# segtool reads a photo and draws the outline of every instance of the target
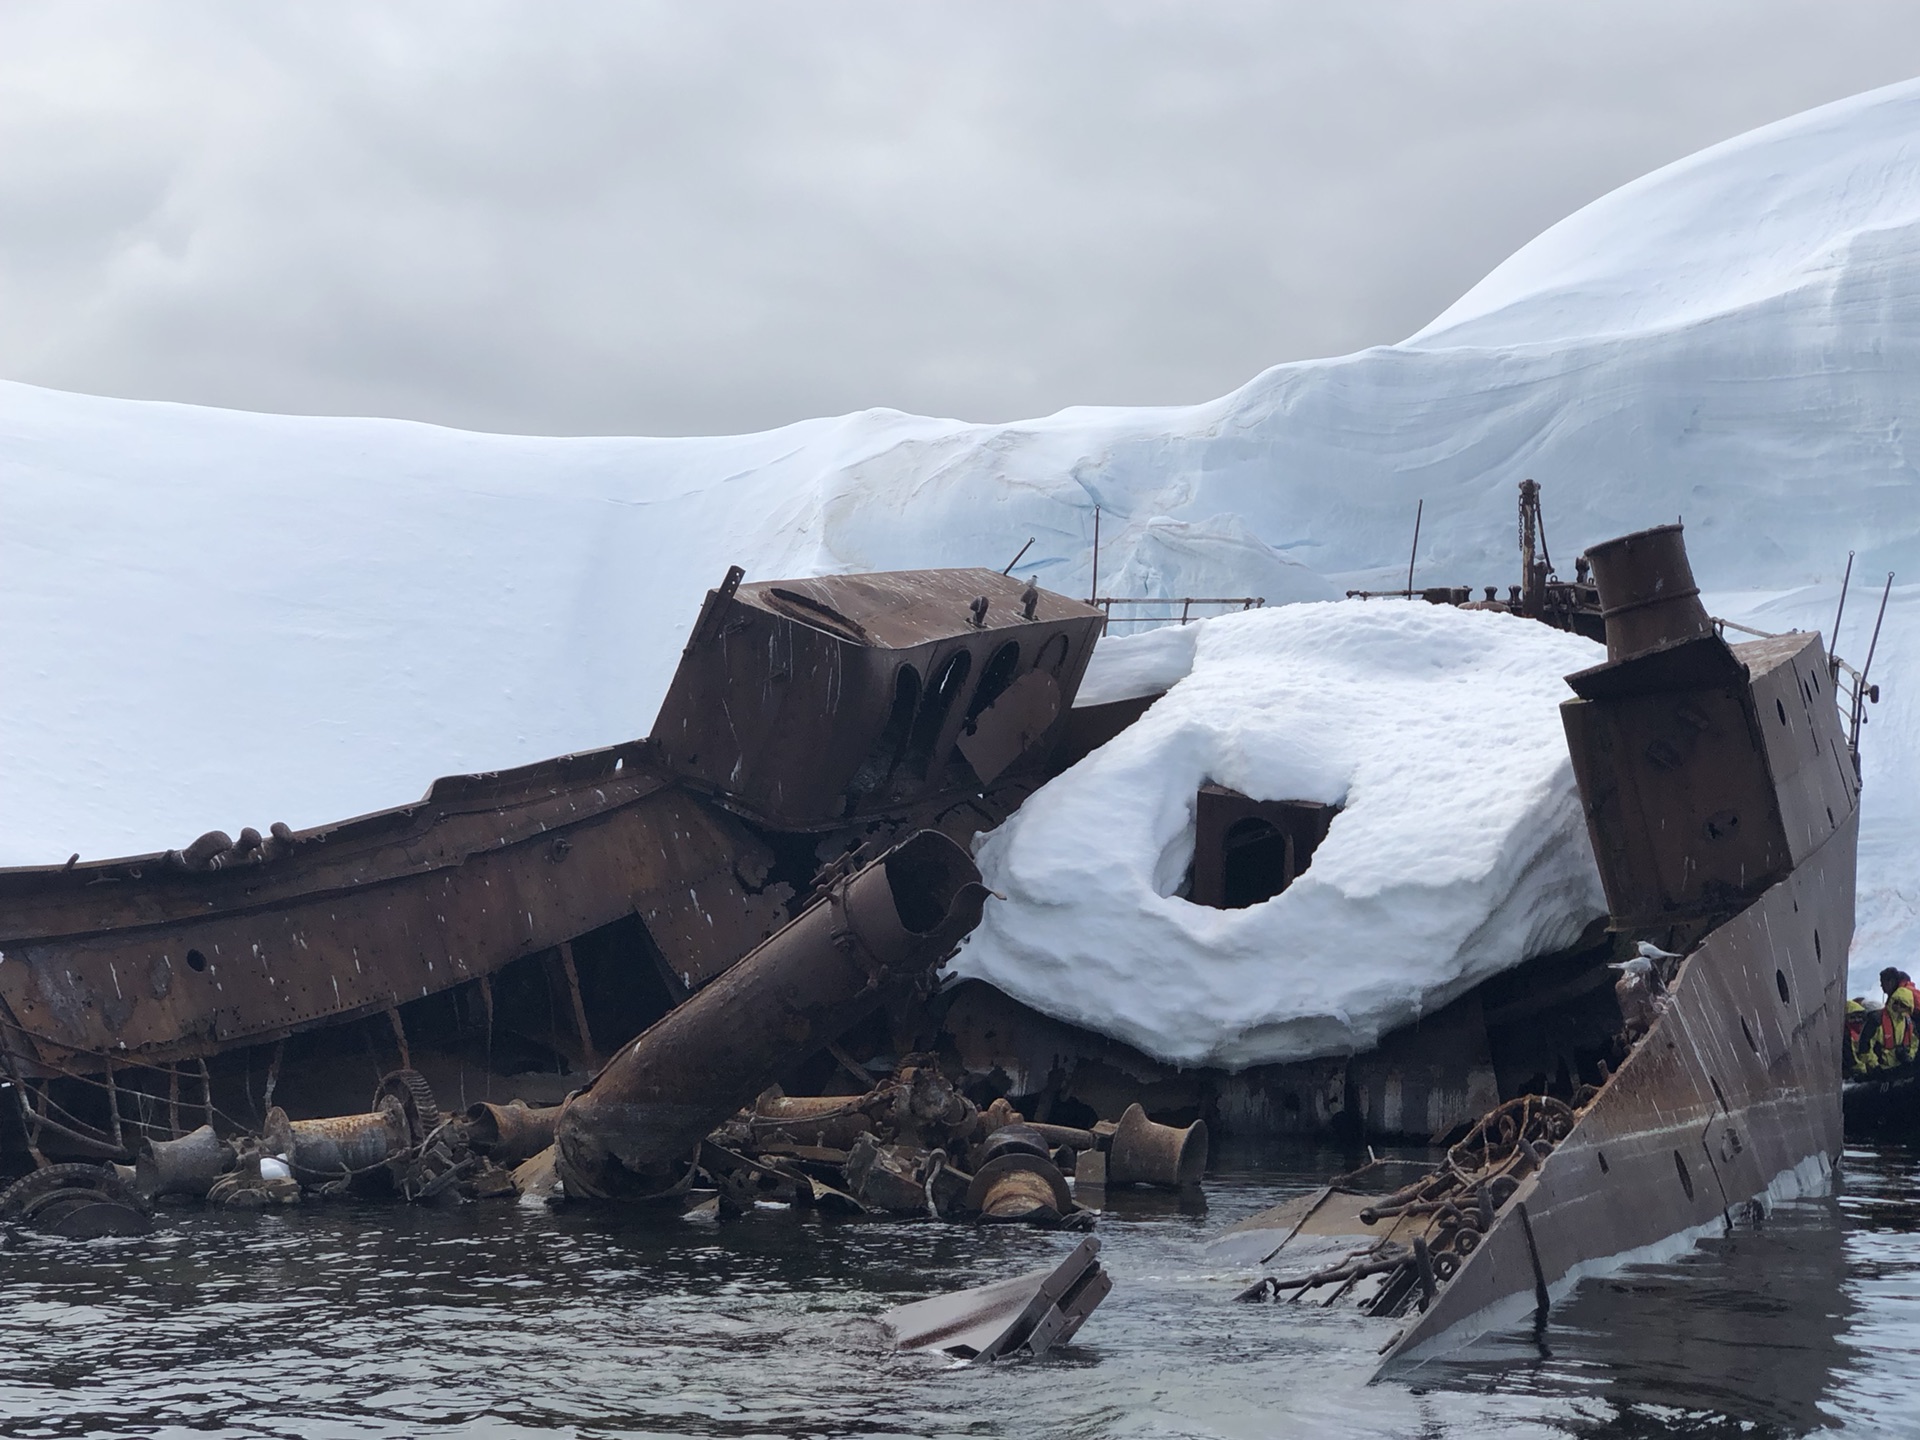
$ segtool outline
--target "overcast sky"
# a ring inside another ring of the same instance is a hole
[[[1270,364],[1402,339],[1543,227],[1633,176],[1755,125],[1920,72],[1920,7],[1907,0],[1344,0],[1307,3],[949,3],[682,3],[206,4],[7,3],[0,7],[0,376],[63,388],[280,411],[396,415],[503,432],[684,434],[744,430],[875,405],[975,419],[1012,419],[1078,403],[1183,403],[1222,394]]]

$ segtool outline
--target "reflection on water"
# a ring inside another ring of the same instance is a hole
[[[450,1212],[316,1206],[275,1216],[181,1216],[152,1238],[73,1245],[28,1240],[0,1257],[0,1434],[224,1436],[1194,1436],[1777,1435],[1839,1427],[1862,1434],[1920,1434],[1920,1298],[1914,1252],[1916,1161],[1904,1151],[1849,1151],[1840,1197],[1793,1204],[1676,1262],[1590,1282],[1556,1310],[1543,1355],[1530,1332],[1491,1337],[1454,1362],[1425,1367],[1412,1384],[1364,1383],[1393,1326],[1340,1310],[1230,1305],[1249,1272],[1209,1267],[1204,1238],[1326,1173],[1340,1158],[1296,1148],[1225,1155],[1203,1211],[1148,1195],[1125,1195],[1099,1229],[1117,1289],[1066,1352],[979,1370],[890,1353],[870,1316],[887,1305],[1033,1268],[1070,1249],[1073,1237],[920,1223],[838,1224],[767,1209],[746,1223],[640,1223],[495,1205]]]

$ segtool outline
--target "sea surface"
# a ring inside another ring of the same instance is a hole
[[[892,1353],[874,1317],[888,1306],[1039,1267],[1065,1254],[1076,1237],[1023,1230],[828,1220],[769,1207],[738,1221],[634,1218],[495,1202],[446,1211],[373,1204],[313,1205],[264,1216],[172,1212],[152,1237],[74,1243],[29,1238],[0,1253],[0,1435],[226,1437],[967,1436],[971,1437],[1584,1436],[1920,1435],[1920,1160],[1904,1149],[1849,1149],[1836,1196],[1792,1203],[1677,1260],[1588,1282],[1554,1310],[1547,1331],[1496,1335],[1406,1381],[1367,1382],[1394,1325],[1342,1310],[1230,1303],[1255,1271],[1209,1264],[1204,1242],[1226,1225],[1314,1184],[1344,1160],[1337,1153],[1273,1146],[1228,1148],[1208,1180],[1204,1205],[1141,1193],[1118,1196],[1097,1229],[1116,1289],[1067,1349],[980,1368]]]

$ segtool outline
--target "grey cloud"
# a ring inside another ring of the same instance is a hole
[[[1915,71],[1920,13],[1897,3],[1612,0],[1604,7],[1493,1],[1316,4],[970,3],[101,5],[65,1],[0,8],[0,375],[64,388],[285,411],[390,414],[507,432],[692,433],[748,429],[874,405],[989,420],[1083,403],[1173,403],[1221,394],[1271,363],[1395,340],[1417,329],[1526,238],[1614,185],[1719,138]]]

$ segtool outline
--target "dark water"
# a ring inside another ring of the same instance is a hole
[[[1920,1434],[1920,1261],[1916,1157],[1894,1150],[1849,1150],[1839,1196],[1793,1204],[1676,1262],[1588,1283],[1555,1311],[1543,1354],[1530,1332],[1488,1338],[1460,1361],[1419,1371],[1416,1383],[1364,1384],[1392,1326],[1344,1312],[1228,1303],[1250,1272],[1211,1267],[1201,1248],[1208,1235],[1323,1175],[1330,1158],[1294,1151],[1228,1154],[1212,1179],[1204,1216],[1162,1198],[1126,1197],[1098,1229],[1117,1288],[1072,1346],[1043,1360],[977,1368],[890,1353],[870,1317],[887,1305],[1033,1268],[1070,1249],[1072,1237],[919,1223],[838,1224],[767,1209],[743,1223],[680,1220],[650,1225],[499,1204],[452,1212],[319,1206],[270,1216],[180,1215],[152,1238],[73,1245],[31,1240],[0,1259],[0,1434],[26,1436],[1373,1436],[1760,1436],[1810,1433]]]

